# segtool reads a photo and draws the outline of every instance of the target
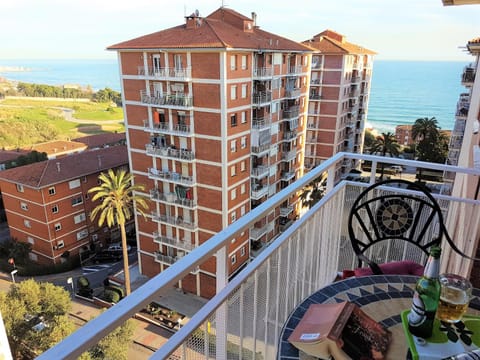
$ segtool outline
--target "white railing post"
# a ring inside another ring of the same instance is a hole
[[[227,359],[227,319],[228,313],[227,304],[223,303],[220,307],[218,307],[215,314],[216,336],[216,359]],[[228,265],[227,246],[224,246],[218,250],[216,254],[216,266],[217,274],[216,278],[217,294],[228,284]]]

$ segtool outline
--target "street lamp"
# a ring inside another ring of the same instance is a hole
[[[12,279],[12,281],[15,285],[15,275],[18,271],[18,269],[15,269],[10,272]]]
[[[73,279],[74,278],[71,277],[67,278],[67,283],[71,285],[72,289],[72,293],[74,297],[75,295],[74,288],[74,284]]]

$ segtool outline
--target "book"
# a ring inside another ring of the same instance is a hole
[[[360,359],[365,360],[370,359],[379,360],[384,359],[391,339],[391,332],[371,318],[356,305],[349,302],[344,302],[333,304],[312,304],[307,310],[299,323],[289,337],[288,341],[297,348],[307,354],[323,359],[328,359],[332,357],[336,360]]]

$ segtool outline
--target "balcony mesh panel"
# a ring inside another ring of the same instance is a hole
[[[244,283],[230,295],[227,304],[227,359],[271,359],[276,357],[278,337],[288,316],[302,300],[314,291],[331,282],[339,266],[338,262],[340,254],[338,240],[341,236],[341,227],[344,210],[344,189],[340,191],[322,206],[290,236],[276,241],[283,241],[279,248],[261,265],[254,271]],[[171,358],[176,359],[214,359],[217,355],[214,335],[216,330],[215,312],[210,319],[210,335],[206,332],[207,324],[190,336],[183,345]],[[199,333],[206,339],[202,343]]]

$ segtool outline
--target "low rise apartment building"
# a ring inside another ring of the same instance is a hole
[[[96,222],[90,222],[89,215],[95,206],[90,199],[89,189],[98,185],[98,174],[111,168],[128,168],[128,158],[126,146],[119,146],[89,151],[14,168],[0,172],[0,186],[11,237],[22,242],[29,242],[32,246],[30,259],[41,264],[54,264],[59,263],[69,256],[75,256],[86,250],[91,243],[108,242],[114,235],[116,229],[111,230],[106,227],[99,229]]]

